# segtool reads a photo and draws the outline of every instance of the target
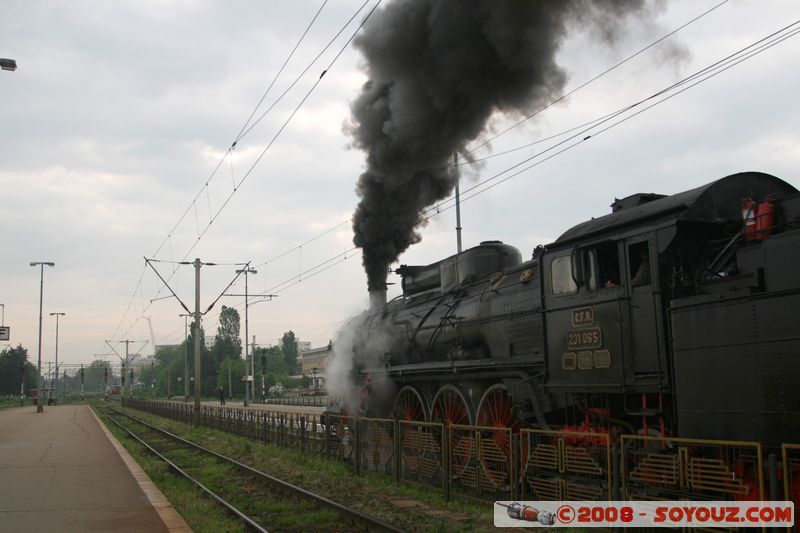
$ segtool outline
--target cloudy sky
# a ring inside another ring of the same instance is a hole
[[[265,115],[229,150],[322,2],[292,2],[151,0],[135,1],[4,1],[0,26],[0,56],[17,60],[17,72],[0,72],[0,229],[0,297],[14,345],[21,343],[36,357],[40,274],[30,261],[53,261],[57,265],[44,271],[43,361],[53,360],[55,325],[51,312],[66,312],[60,323],[59,360],[86,364],[122,339],[149,340],[148,315],[158,345],[183,340],[183,309],[144,262],[144,256],[164,261],[155,265],[188,307],[193,307],[193,268],[170,263],[198,258],[217,264],[201,269],[203,310],[222,293],[240,263],[249,262],[259,272],[249,278],[249,292],[279,294],[275,300],[250,306],[250,332],[259,344],[275,343],[287,329],[317,346],[328,342],[341,322],[367,305],[366,282],[348,221],[358,200],[353,186],[364,167],[364,154],[351,148],[342,126],[365,78],[357,50],[345,43],[375,1],[371,0],[314,64],[313,60],[362,5],[361,1],[329,0],[249,123]],[[638,192],[675,193],[745,169],[768,172],[800,187],[800,119],[798,113],[800,38],[794,36],[604,132],[582,132],[562,149],[593,133],[591,138],[545,161],[548,148],[571,134],[535,144],[643,99],[800,19],[800,4],[795,0],[732,0],[473,154],[477,158],[493,157],[463,170],[462,189],[472,189],[461,209],[465,247],[496,238],[519,247],[526,258],[537,244],[550,242],[575,223],[607,213],[612,199]],[[652,21],[632,20],[614,43],[599,43],[592,34],[576,31],[562,46],[557,59],[568,75],[569,91],[718,4],[719,0],[673,1],[658,8]],[[426,264],[455,252],[454,212],[445,201],[422,233],[424,239],[403,255],[402,264]],[[220,305],[243,305],[243,297],[223,297],[203,321],[208,335],[215,333]],[[506,181],[490,178],[524,160],[539,164]],[[521,119],[515,115],[493,117],[484,140]],[[242,279],[227,292],[244,293]]]

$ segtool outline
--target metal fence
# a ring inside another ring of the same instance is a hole
[[[608,434],[602,434],[568,431],[532,430],[522,429],[520,435],[521,497],[538,500],[607,500],[614,499],[612,487],[614,486],[611,442]]]
[[[207,427],[267,443],[313,451],[321,451],[325,437],[325,429],[320,415],[296,413],[287,413],[263,410],[207,406],[201,406],[198,417],[199,424]],[[153,401],[128,398],[123,401],[124,406],[144,411],[184,423],[194,423],[195,417],[193,405],[166,401]]]
[[[764,490],[761,443],[753,442],[668,438],[623,435],[621,439],[623,498],[633,500],[670,499],[679,500],[764,500]]]
[[[458,425],[450,425],[448,433],[448,482],[455,492],[490,500],[501,500],[513,498],[516,494],[515,464],[511,429],[491,427]]]
[[[761,443],[754,442],[720,441],[623,435],[615,445],[608,434],[568,431],[522,429],[516,434],[507,428],[455,425],[446,426],[439,423],[353,417],[329,414],[307,414],[227,407],[202,406],[196,420],[201,425],[267,443],[304,450],[343,463],[357,474],[369,472],[393,477],[397,483],[421,484],[444,490],[446,495],[457,493],[487,500],[527,499],[544,500],[636,500],[659,499],[718,500],[759,500],[773,492],[782,477],[785,498],[795,500],[796,510],[800,510],[800,444],[784,444],[782,450],[782,471],[771,468],[767,475],[771,491],[765,490]],[[128,398],[123,405],[186,423],[195,423],[194,405],[165,401],[152,401]]]
[[[399,478],[403,480],[432,486],[447,489],[445,470],[445,441],[444,426],[439,423],[408,421],[399,421],[398,428],[398,454],[399,458],[398,473]]]
[[[783,468],[783,473],[784,491],[783,495],[784,499],[793,501],[795,505],[794,531],[800,531],[800,444],[795,444],[783,443],[781,452]]]
[[[259,401],[261,403],[271,405],[307,406],[326,407],[328,406],[330,401],[328,396],[312,396],[293,395],[287,396],[266,397]]]

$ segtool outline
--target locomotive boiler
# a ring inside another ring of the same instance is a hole
[[[490,241],[427,266],[400,266],[403,294],[389,302],[373,293],[371,309],[352,322],[355,333],[352,357],[361,384],[361,407],[365,415],[502,427],[567,428],[577,431],[760,441],[771,445],[800,436],[800,195],[793,186],[769,174],[745,171],[675,195],[638,194],[613,202],[612,213],[578,224],[524,261],[518,249],[498,241]]]

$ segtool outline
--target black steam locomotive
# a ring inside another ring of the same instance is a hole
[[[578,224],[549,245],[535,249],[531,260],[523,261],[517,249],[493,240],[427,266],[401,266],[403,296],[378,305],[359,319],[359,334],[353,347],[357,371],[365,379],[361,402],[366,415],[489,426],[559,428],[581,431],[761,441],[769,445],[794,440],[800,435],[800,195],[795,188],[772,175],[746,171],[676,195],[638,194],[613,202],[611,214]]]

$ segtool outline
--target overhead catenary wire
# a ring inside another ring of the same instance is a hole
[[[461,202],[469,200],[583,143],[696,86],[800,33],[800,28],[790,30],[800,24],[798,20],[766,36],[674,83],[642,99],[587,123],[594,126],[589,127],[550,147],[547,151],[536,154],[496,174],[483,182],[467,189],[462,194]],[[354,247],[345,252],[337,254],[318,264],[267,289],[270,292],[279,293],[340,263],[337,259],[359,249]],[[454,204],[445,207],[433,206],[424,212],[427,220],[431,219],[452,208]],[[542,156],[549,151],[554,151],[540,160],[522,168],[500,180],[495,182],[498,178],[534,159]],[[592,134],[592,129],[609,122],[612,123]],[[638,107],[661,96],[664,97],[643,108]],[[635,113],[628,115],[624,113],[639,108]],[[622,117],[618,121],[612,122],[616,117]],[[667,93],[680,89],[672,94]],[[474,190],[475,194],[467,194]]]
[[[253,171],[294,117],[323,79],[325,73],[330,70],[341,55],[358,32],[364,25],[381,2],[379,1],[373,7],[355,31],[351,35],[336,55],[330,62],[321,75],[303,97],[256,159],[222,204],[209,223],[198,236],[198,238],[189,248],[185,254],[183,260],[185,260],[191,253],[210,228],[214,220],[216,220],[245,181],[249,178]]]
[[[361,253],[358,248],[354,247],[347,252],[338,255],[321,262],[310,268],[275,285],[271,288],[263,292],[279,294],[294,286],[299,284],[342,263],[348,259]],[[245,303],[238,303],[229,307],[237,308],[241,307]],[[218,324],[218,322],[209,326],[212,328]],[[346,254],[350,252],[356,252],[349,256]],[[255,294],[253,298],[259,297]]]
[[[784,41],[797,34],[799,30],[786,33],[779,33],[800,23],[798,21],[773,34],[774,39],[768,40],[771,36],[765,38],[698,72],[642,100],[615,112],[606,115],[600,125],[611,123],[598,131],[589,135],[572,145],[566,147],[548,156],[547,159],[554,157],[589,139],[613,128],[653,107],[670,99],[695,86]],[[528,170],[539,163],[524,168],[503,180],[486,188],[486,190]],[[479,186],[532,160],[528,158],[498,175],[491,178]],[[613,122],[614,118],[620,117],[622,113],[629,111],[638,106],[637,112]],[[646,107],[640,107],[643,103],[650,101],[663,95],[663,98]],[[470,199],[486,191],[479,191],[464,200]],[[572,140],[576,139],[580,134],[571,137]],[[668,91],[675,91],[675,94],[667,94]],[[754,48],[757,43],[763,43],[758,46]],[[285,290],[289,285],[280,290]]]
[[[262,96],[257,103],[235,138],[232,147],[234,147],[243,136],[243,132],[247,129],[252,119],[282,73],[307,35],[313,25],[326,5],[328,0],[324,0],[289,54],[275,75]]]
[[[300,80],[339,37],[370,1],[366,0],[342,27],[329,41],[317,55],[284,91],[262,114],[251,126],[241,132],[234,143],[234,145],[251,131]],[[356,32],[362,27],[366,21],[372,14],[382,0],[379,0],[362,22]],[[328,69],[324,69],[318,80],[326,74]],[[351,36],[347,44],[352,40]]]
[[[363,9],[368,2],[364,2],[336,35],[326,45],[323,49],[309,64],[284,93],[280,95],[268,110],[259,117],[256,122],[247,127],[251,120],[290,59],[325,5],[324,2],[314,16],[301,37],[258,103],[253,110],[230,147],[211,174],[205,181],[206,189],[210,180],[216,173],[230,152],[237,144],[274,106],[297,82],[310,68]],[[470,150],[468,153],[471,153],[526,121],[537,114],[592,83],[624,64],[670,37],[674,34],[724,5],[729,0],[724,0],[711,8],[705,11],[631,55],[551,102],[541,109],[535,112],[516,124]],[[202,193],[202,187],[192,202],[170,232],[165,242],[169,240],[185,216]],[[265,262],[263,266],[296,250],[304,245],[301,244]],[[350,221],[347,220],[313,238],[306,242],[311,242]],[[380,0],[366,16],[359,27],[359,30],[379,5]],[[155,257],[163,246],[163,242],[152,256]],[[198,241],[201,239],[198,226]],[[234,191],[238,188],[234,181]],[[140,279],[145,274],[143,269]],[[324,76],[328,69],[322,72]],[[120,329],[118,325],[115,334]],[[213,222],[211,218],[209,225]],[[191,248],[186,257],[191,252]]]
[[[791,29],[800,24],[798,20],[764,37],[651,95],[603,116],[601,120],[592,121],[586,124],[594,124],[538,153],[531,156],[462,191],[462,203],[546,161],[626,121],[659,104],[664,102],[707,80],[714,77],[747,60],[800,33],[800,29]],[[593,133],[592,130],[617,118],[649,101],[662,97],[664,98],[612,124]],[[437,205],[423,211],[423,215],[434,213],[426,218],[431,218],[454,207],[453,198],[449,198],[441,204],[451,203],[447,206]],[[487,184],[537,158],[541,160],[514,173],[487,187]],[[559,150],[556,149],[578,138],[575,143]],[[482,190],[472,196],[468,193],[477,189]],[[680,89],[670,96],[666,93]],[[544,157],[547,152],[555,152]]]
[[[682,30],[720,8],[730,0],[724,0],[699,14],[608,68],[560,96],[552,100],[547,104],[506,129],[467,151],[466,155],[474,152],[529,120],[540,113],[591,84],[650,49],[663,42]],[[561,136],[590,124],[601,120],[606,117],[600,117],[588,123],[582,124],[543,139],[499,153],[490,155],[480,158],[463,158],[458,165],[467,165],[508,154]],[[264,266],[302,248],[304,246],[334,231],[343,225],[351,223],[353,219],[348,219],[322,232],[302,243],[279,254],[256,266]]]
[[[191,253],[202,238],[215,219],[228,204],[233,195],[247,178],[269,148],[274,142],[305,101],[319,84],[325,73],[329,71],[355,36],[357,32],[361,30],[375,10],[380,5],[381,0],[378,1],[364,18],[359,25],[333,59],[324,70],[322,74],[315,82],[312,88],[308,92],[289,118],[284,122],[279,131],[273,138],[271,142],[258,159],[234,188],[233,193],[229,195],[214,217],[212,217],[203,232],[199,232],[198,226],[198,238],[184,255],[184,260]],[[196,210],[196,203],[203,190],[218,171],[231,151],[238,144],[236,139],[220,160],[212,172],[186,209],[165,238],[158,247],[153,255],[154,257],[158,255],[165,243],[169,242],[173,235],[194,205]],[[368,0],[358,8],[355,13],[342,27],[335,37],[327,44],[323,50],[327,50],[330,46],[343,32],[352,22],[368,3]],[[114,331],[114,336],[117,336],[129,313],[132,304],[136,294],[136,290],[134,290],[131,300],[120,322]],[[250,131],[255,124],[251,125],[237,136],[239,140]],[[137,317],[123,336],[132,329],[140,321]],[[303,76],[322,54],[321,52],[308,67],[304,70]],[[146,265],[142,270],[137,287],[139,286],[146,270]],[[166,279],[171,279],[177,269]],[[246,125],[252,117],[249,117],[245,124]],[[145,307],[145,312],[149,306],[149,305]],[[263,114],[259,119],[263,118]]]
[[[169,243],[170,251],[170,257],[173,257],[172,245],[171,240],[173,235],[192,208],[196,206],[196,202],[202,193],[204,188],[207,190],[209,181],[213,178],[226,159],[230,152],[230,148],[223,156],[212,171],[210,175],[204,180],[204,184],[200,189],[162,241],[151,256],[157,256],[165,244]],[[140,290],[143,277],[147,269],[146,265],[143,267],[132,296],[119,323],[112,334],[112,338],[116,337],[130,311],[130,309],[134,303],[137,291]],[[237,137],[239,137],[258,107],[258,104],[245,122]],[[319,14],[319,10],[312,20],[312,24]],[[138,319],[128,330],[129,331],[134,327]],[[263,99],[269,91],[269,88],[262,98]],[[290,55],[294,54],[294,49]],[[199,232],[199,222],[198,224],[198,234]],[[235,146],[236,140],[232,145]],[[307,33],[307,31],[303,35]]]
[[[589,85],[638,56],[669,38],[678,32],[716,10],[728,2],[728,0],[724,0],[684,23],[673,30],[610,67],[574,88],[552,100],[537,110],[529,114],[519,121],[493,136],[468,150],[464,155],[468,155],[489,144],[493,141],[513,130],[537,115]]]

